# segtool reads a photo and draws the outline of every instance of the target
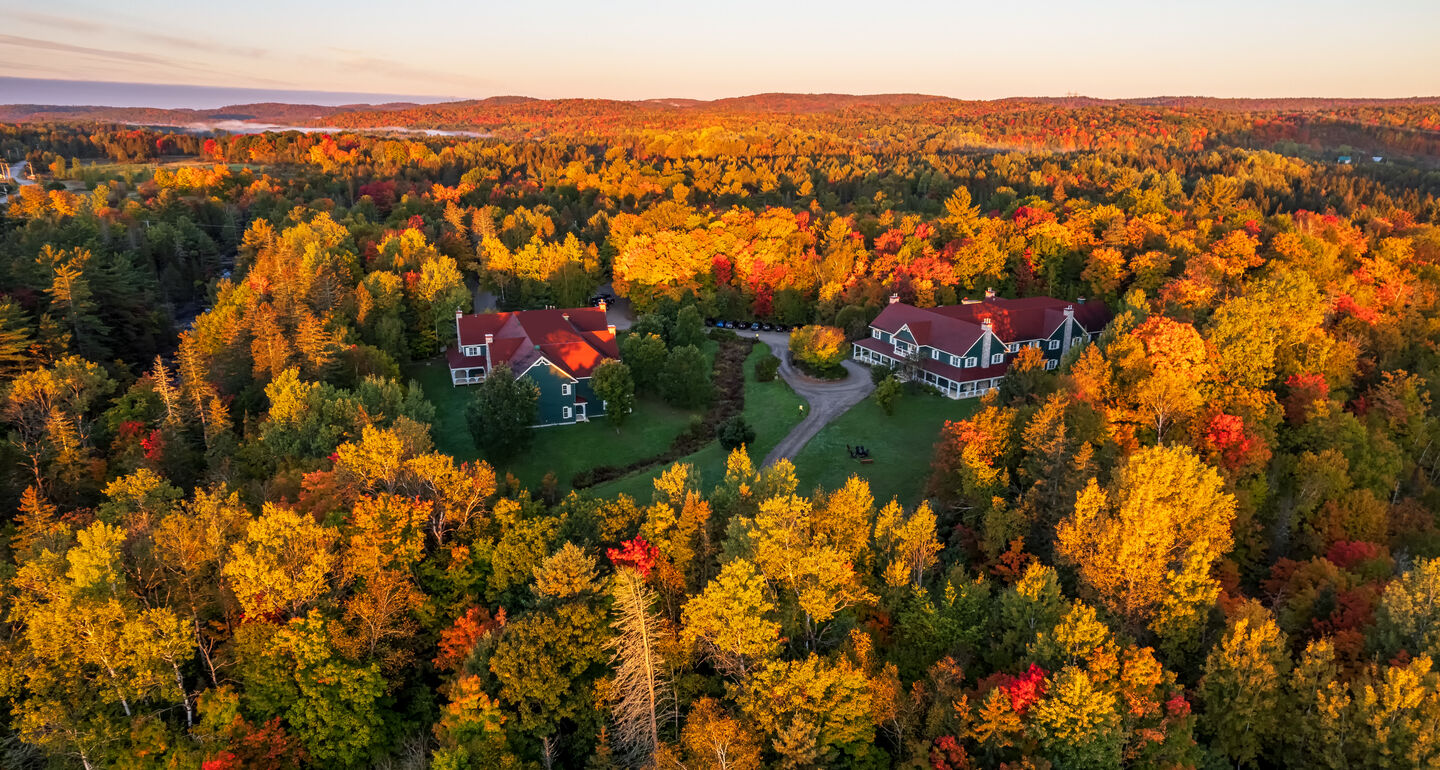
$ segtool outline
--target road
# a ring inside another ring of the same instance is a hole
[[[26,178],[26,173],[28,165],[28,161],[19,161],[10,165],[11,174],[13,178],[13,182],[21,186],[27,186],[37,184],[32,180]],[[0,194],[0,204],[8,203],[8,195]]]
[[[806,416],[764,459],[763,464],[767,466],[782,458],[793,458],[825,426],[865,398],[874,388],[868,368],[848,359],[842,362],[849,375],[842,381],[825,381],[812,378],[795,369],[788,361],[789,334],[782,332],[758,332],[758,338],[770,346],[773,353],[781,359],[780,374],[793,390],[808,402]]]

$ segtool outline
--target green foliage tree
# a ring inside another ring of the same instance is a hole
[[[498,465],[511,460],[527,448],[533,438],[531,427],[536,422],[539,394],[539,388],[528,380],[516,378],[508,366],[502,364],[492,369],[484,381],[479,384],[466,407],[466,422],[475,445],[491,463]]]
[[[605,404],[605,415],[618,432],[629,417],[635,405],[635,392],[636,388],[629,366],[622,361],[612,359],[601,362],[592,373],[591,386],[595,393]]]
[[[704,356],[696,346],[684,346],[672,349],[666,359],[661,382],[661,392],[667,402],[685,408],[698,408],[708,404],[713,396],[713,387],[710,380],[710,372]]]
[[[728,452],[738,448],[752,444],[756,437],[756,432],[745,420],[742,415],[734,415],[719,426],[716,435],[721,447]]]

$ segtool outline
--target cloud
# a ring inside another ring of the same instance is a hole
[[[212,54],[221,53],[250,58],[269,57],[271,52],[261,48],[229,45],[210,38],[196,38],[164,34],[114,23],[102,23],[76,16],[66,16],[22,11],[11,14],[11,18],[43,26],[58,28],[67,32],[83,31],[157,43],[175,48]]]
[[[187,65],[169,58],[126,51],[88,47],[35,38],[14,35],[0,34],[0,45],[48,51],[70,53],[118,61],[174,67],[187,67]]]

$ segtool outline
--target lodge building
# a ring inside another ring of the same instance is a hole
[[[1072,348],[1096,338],[1112,316],[1102,302],[1079,299],[1073,303],[1046,297],[999,299],[991,289],[984,299],[950,306],[920,308],[899,302],[898,295],[892,295],[889,304],[870,325],[870,337],[853,342],[853,357],[862,364],[891,366],[903,377],[911,377],[929,384],[951,398],[973,398],[997,387],[1021,348],[1039,348],[1044,354],[1047,369],[1056,369],[1062,357]]]
[[[506,363],[517,378],[528,377],[540,390],[536,426],[571,424],[604,414],[605,405],[592,391],[589,378],[603,360],[619,358],[615,326],[608,322],[604,303],[597,307],[470,314],[456,313],[457,344],[446,351],[453,386],[481,383],[493,367]]]

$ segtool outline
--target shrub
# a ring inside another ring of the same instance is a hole
[[[777,356],[770,354],[758,361],[755,367],[755,377],[758,382],[769,382],[774,380],[777,374],[781,361]]]
[[[894,377],[896,373],[896,368],[883,365],[875,365],[870,368],[870,374],[872,381],[877,387],[888,378]]]
[[[789,343],[792,360],[809,374],[820,377],[831,378],[844,377],[844,371],[841,365],[849,352],[849,345],[842,330],[836,327],[811,325],[802,327],[792,332]]]
[[[903,390],[902,384],[892,374],[879,383],[873,394],[873,398],[887,416],[893,415],[895,406],[901,395]]]
[[[722,447],[727,451],[732,451],[742,446],[751,444],[755,440],[756,434],[753,428],[738,414],[728,419],[718,427],[717,437]]]

